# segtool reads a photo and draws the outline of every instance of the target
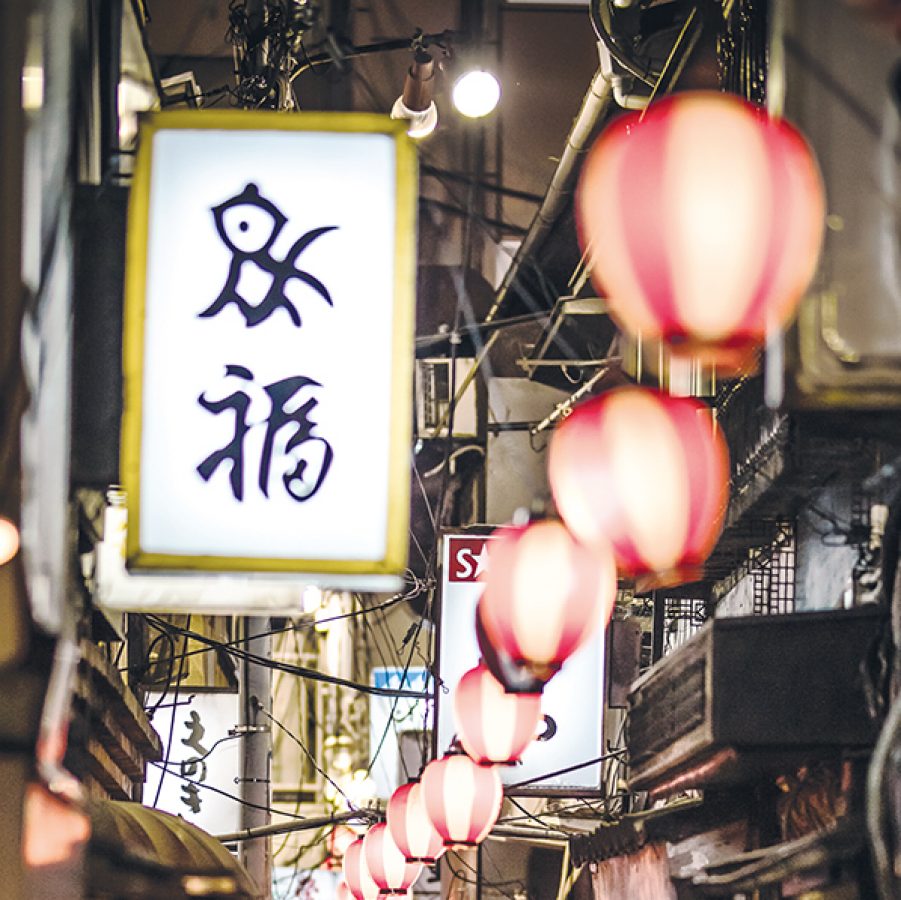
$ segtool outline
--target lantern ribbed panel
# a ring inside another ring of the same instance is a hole
[[[420,783],[414,782],[399,787],[389,800],[386,812],[387,825],[397,846],[409,862],[433,863],[446,851],[442,837],[435,829],[427,813]]]
[[[422,863],[409,863],[395,842],[385,823],[378,823],[369,829],[363,841],[363,851],[369,872],[383,894],[404,894],[418,877],[422,869]]]
[[[488,834],[499,816],[503,798],[503,786],[495,768],[480,767],[464,754],[446,756],[429,764],[422,774],[422,787],[427,813],[435,828],[442,836],[445,846],[474,846],[481,842]]]
[[[335,900],[353,900],[354,896],[346,882],[342,877],[337,883],[335,891]]]
[[[728,496],[729,459],[725,439],[712,423],[709,409],[695,399],[671,397],[659,392],[637,388],[619,388],[582,404],[558,427],[552,439],[548,459],[549,480],[558,511],[574,535],[586,545],[612,543],[621,575],[647,578],[646,586],[675,584],[696,577],[720,534]]]
[[[541,715],[540,694],[508,694],[483,664],[466,672],[455,689],[453,707],[457,735],[466,753],[479,765],[514,764],[534,738]]]
[[[377,900],[381,890],[370,874],[363,850],[364,838],[357,838],[345,851],[342,867],[345,883],[356,900]]]
[[[543,680],[547,680],[611,615],[616,593],[616,568],[611,548],[600,539],[589,549],[577,543],[560,522],[544,521],[524,527],[503,529],[489,545],[487,570],[481,575],[485,585],[479,614],[488,639],[494,646],[503,649],[515,663],[524,663]]]
[[[642,115],[620,116],[595,142],[584,165],[575,199],[581,245],[589,250],[592,277],[620,326],[636,337],[664,340],[676,352],[696,354],[732,368],[763,342],[767,326],[779,327],[791,314],[816,269],[826,212],[822,183],[812,151],[796,130],[784,121],[768,119],[762,111],[738,97],[719,93],[683,92],[652,104]]]

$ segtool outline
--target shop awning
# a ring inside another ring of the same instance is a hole
[[[240,898],[248,900],[262,896],[244,869],[217,839],[181,818],[131,802],[101,801],[94,806],[91,813],[92,835],[87,856],[88,897],[111,896],[134,898]]]

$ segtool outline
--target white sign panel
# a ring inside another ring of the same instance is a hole
[[[129,562],[134,567],[391,575],[405,566],[412,347],[414,156],[398,127],[384,117],[328,114],[205,113],[160,113],[144,128],[129,225],[124,470],[129,510]]]
[[[603,753],[602,705],[604,678],[603,634],[600,630],[592,639],[564,663],[563,668],[547,683],[542,696],[542,712],[554,720],[556,732],[548,741],[532,743],[526,750],[519,765],[498,769],[506,786],[529,780],[528,790],[541,792],[575,790],[599,790],[602,764],[593,763],[547,779],[540,776],[600,757]],[[487,547],[490,537],[452,535],[444,537],[439,661],[440,679],[452,692],[440,695],[438,706],[438,753],[446,751],[455,735],[452,707],[452,693],[464,673],[479,663],[480,657],[475,629],[475,610],[483,589],[478,579],[487,562]]]
[[[159,694],[148,694],[147,708],[154,711],[150,721],[161,739],[165,759],[163,763],[149,764],[143,794],[143,803],[179,816],[212,834],[232,833],[240,828],[240,784],[235,781],[240,777],[241,738],[228,734],[238,723],[238,693],[211,693],[179,694],[177,699],[170,693],[161,699]]]
[[[424,699],[371,695],[370,700],[370,759],[373,760],[370,774],[376,784],[376,797],[388,800],[400,784],[406,783],[406,774],[413,778],[419,774],[419,765],[413,771],[405,772],[401,760],[401,736],[406,733],[421,733],[432,726],[431,703]],[[375,667],[371,673],[371,682],[374,687],[427,693],[431,690],[428,670],[421,667],[409,667],[405,677],[403,667]],[[430,748],[430,742],[426,746],[427,755]]]

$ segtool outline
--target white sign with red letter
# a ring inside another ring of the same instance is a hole
[[[542,712],[553,719],[556,732],[549,740],[532,743],[518,765],[500,770],[502,779],[508,787],[524,782],[523,792],[578,791],[599,790],[601,765],[596,762],[548,779],[541,776],[600,757],[603,753],[602,705],[604,678],[603,632],[599,632],[567,661],[562,669],[546,686],[542,700]],[[478,663],[480,656],[475,630],[475,609],[483,589],[479,578],[487,567],[489,535],[446,535],[444,539],[441,608],[439,628],[439,690],[437,724],[439,753],[446,752],[455,734],[452,707],[453,691],[462,675]]]

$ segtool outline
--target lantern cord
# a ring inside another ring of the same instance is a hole
[[[569,773],[590,765],[605,761],[606,760],[620,757],[627,752],[626,748],[622,748],[582,762],[557,770],[545,773],[523,781],[514,783],[506,786],[508,790],[523,787],[548,779]]]

